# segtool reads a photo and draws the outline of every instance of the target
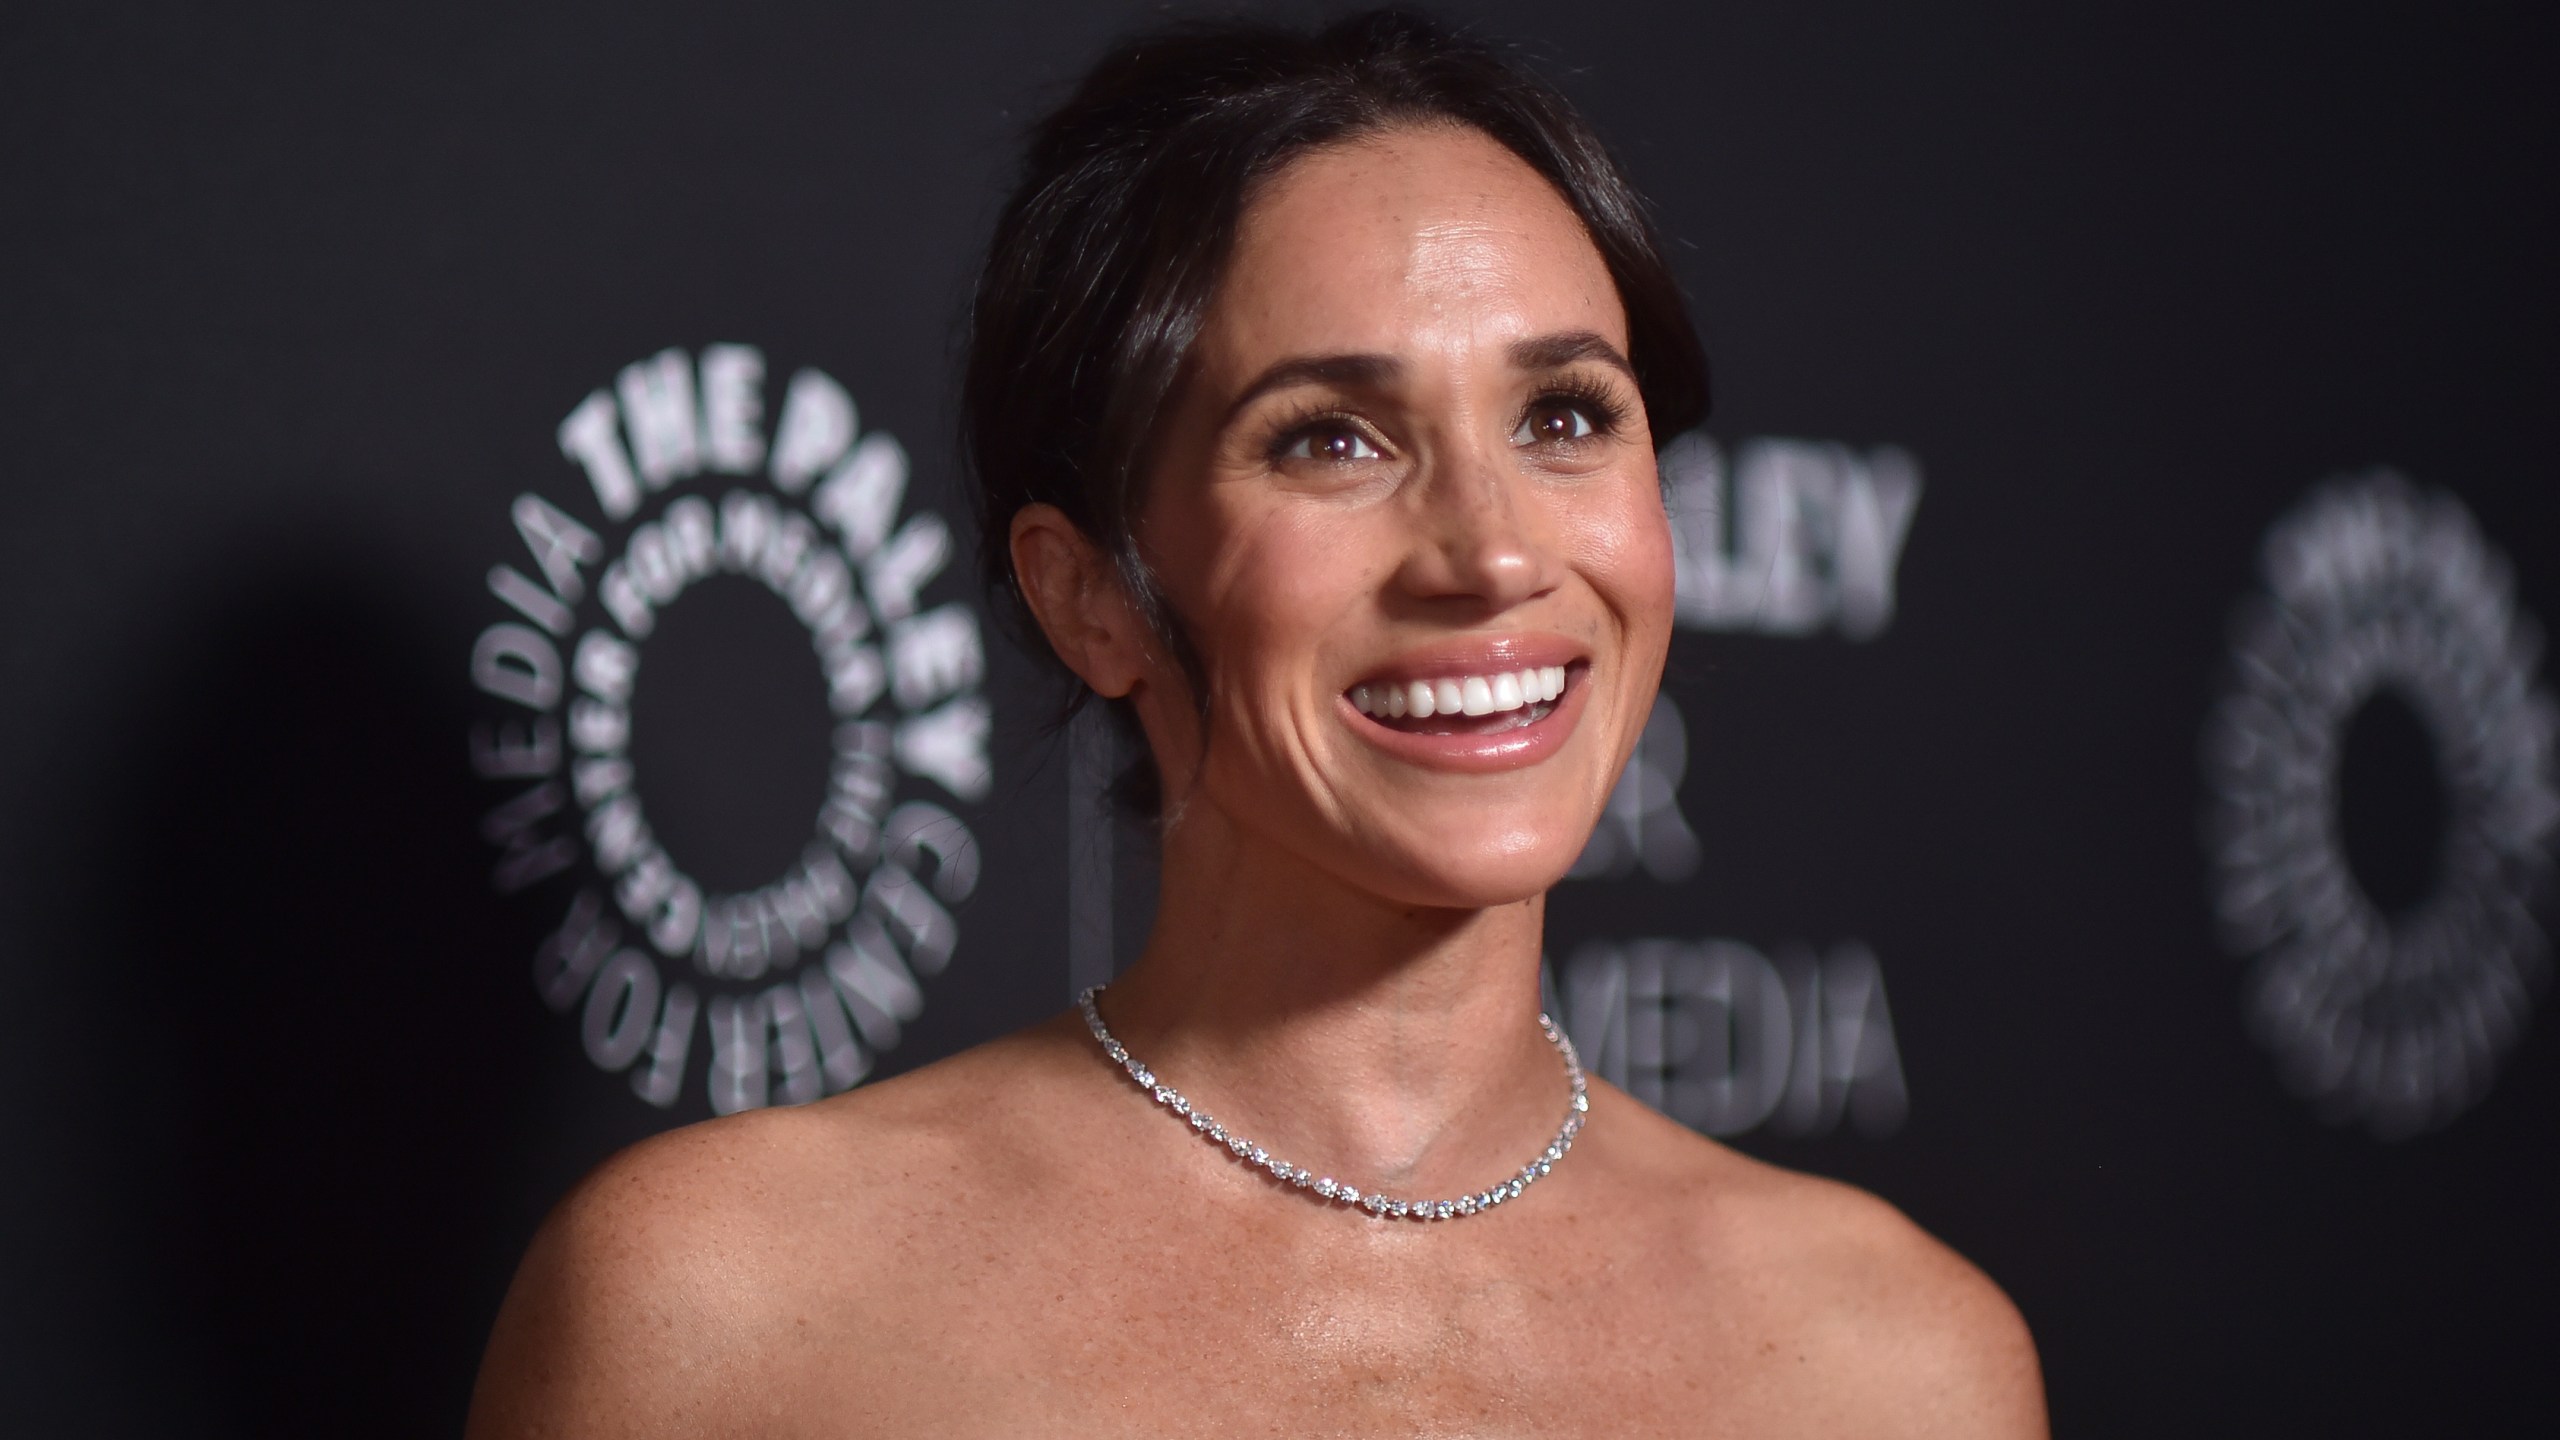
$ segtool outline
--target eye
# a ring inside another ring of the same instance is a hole
[[[1569,442],[1594,435],[1599,432],[1586,406],[1580,402],[1562,399],[1545,399],[1531,404],[1512,438],[1513,443],[1524,445]]]
[[[1309,425],[1284,441],[1278,452],[1280,458],[1298,459],[1338,464],[1380,458],[1377,450],[1359,431],[1346,425],[1336,423]]]

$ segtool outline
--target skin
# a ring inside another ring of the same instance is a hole
[[[1534,1022],[1544,900],[1587,836],[1654,698],[1672,614],[1670,550],[1640,398],[1619,365],[1627,326],[1607,271],[1563,200],[1510,153],[1470,130],[1402,129],[1302,158],[1256,193],[1161,446],[1138,539],[1208,663],[1211,728],[1095,546],[1046,506],[1016,517],[1012,551],[1050,643],[1098,692],[1134,702],[1169,785],[1161,911],[1144,958],[1104,996],[1105,1015],[1128,1048],[1239,1133],[1368,1188],[1433,1198],[1481,1188],[1540,1150],[1563,1115],[1565,1084]],[[543,1228],[501,1313],[476,1393],[471,1436],[1270,1434],[2042,1437],[2037,1360],[2016,1310],[1983,1276],[1871,1195],[1739,1157],[1595,1081],[1587,1130],[1566,1161],[1512,1205],[1446,1225],[1385,1222],[1312,1201],[1225,1157],[1131,1087],[1070,1016],[834,1100],[696,1125],[634,1147],[586,1181]],[[1571,650],[1580,669],[1533,764],[1421,764],[1373,735],[1344,692],[1428,656],[1517,642]],[[1365,358],[1268,386],[1274,366],[1344,355]]]

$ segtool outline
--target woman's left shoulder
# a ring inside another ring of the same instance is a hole
[[[2040,1368],[2032,1339],[2018,1307],[1984,1272],[1882,1198],[1847,1184],[1738,1158],[1755,1173],[1741,1208],[1771,1265],[1770,1278],[1785,1285],[1798,1316],[1794,1331],[1806,1346],[1829,1350],[1834,1377],[1851,1377],[1904,1427],[1896,1433],[2039,1437],[2047,1434]]]
[[[1858,1187],[1766,1163],[1690,1135],[1695,1147],[1680,1158],[1675,1223],[1710,1270],[1749,1295],[1763,1347],[1792,1352],[1806,1374],[1821,1377],[1831,1400],[1891,1422],[1884,1434],[2041,1437],[2047,1434],[2040,1369],[2031,1335],[2017,1307],[1989,1276],[1883,1199]]]

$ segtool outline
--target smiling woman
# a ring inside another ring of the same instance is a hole
[[[475,1435],[1221,1433],[2041,1435],[2035,1356],[2014,1310],[1984,1278],[1872,1197],[1743,1159],[1585,1076],[1537,1001],[1545,895],[1580,853],[1651,708],[1669,637],[1674,571],[1654,452],[1704,407],[1704,368],[1680,298],[1625,179],[1560,97],[1490,48],[1404,16],[1366,15],[1311,36],[1235,25],[1148,35],[1106,58],[1036,136],[976,302],[966,408],[989,569],[1078,687],[1141,730],[1159,785],[1163,899],[1143,958],[1077,1013],[835,1101],[680,1130],[616,1158],[564,1203],[529,1255],[493,1337],[474,1416]]]

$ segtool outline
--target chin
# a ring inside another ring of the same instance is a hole
[[[1566,876],[1587,841],[1587,829],[1566,833],[1562,827],[1544,825],[1488,832],[1482,826],[1460,838],[1400,837],[1392,844],[1343,847],[1346,878],[1397,903],[1440,909],[1486,909],[1517,903],[1543,895]]]

